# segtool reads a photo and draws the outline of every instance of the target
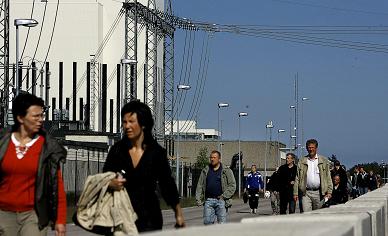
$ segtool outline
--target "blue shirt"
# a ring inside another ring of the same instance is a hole
[[[221,175],[222,171],[222,166],[220,166],[215,172],[211,166],[209,169],[206,179],[206,186],[205,197],[208,198],[216,198],[222,195]]]
[[[263,189],[264,186],[263,185],[262,177],[260,173],[260,172],[257,171],[253,173],[251,172],[247,175],[246,184],[245,188],[246,187],[248,189]]]

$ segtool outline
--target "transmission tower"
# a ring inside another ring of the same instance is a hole
[[[0,33],[3,44],[0,43],[0,89],[1,93],[0,100],[0,127],[2,128],[6,126],[7,122],[7,118],[9,98],[10,94],[9,91],[9,31],[9,0],[2,0],[0,8]]]

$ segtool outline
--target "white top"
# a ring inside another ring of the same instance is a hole
[[[309,188],[319,188],[320,184],[320,178],[318,164],[318,155],[316,155],[315,158],[310,159],[309,157],[307,160],[308,167],[307,174],[306,187]]]

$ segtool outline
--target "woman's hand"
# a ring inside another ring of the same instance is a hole
[[[181,209],[179,202],[175,207],[174,209],[176,221],[175,228],[181,228],[185,227],[185,224],[182,211],[182,207]]]
[[[126,181],[126,179],[124,178],[115,178],[114,180],[113,178],[109,184],[109,188],[113,190],[118,191],[122,190],[124,186],[124,184]]]
[[[66,234],[66,225],[62,224],[56,224],[55,227],[55,236],[65,236]]]

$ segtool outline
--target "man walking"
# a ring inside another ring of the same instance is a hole
[[[251,209],[251,214],[256,214],[257,212],[259,197],[259,191],[262,191],[263,187],[263,182],[261,174],[256,170],[256,165],[252,165],[251,168],[251,172],[247,175],[246,184],[244,191],[248,191],[249,201],[249,205]]]
[[[359,194],[362,195],[368,192],[368,188],[367,175],[366,171],[365,171],[363,166],[360,166],[359,168],[359,172],[357,176],[357,183],[359,191]]]
[[[286,156],[286,164],[280,166],[278,173],[279,175],[279,182],[280,204],[280,214],[286,214],[287,208],[287,206],[289,210],[289,214],[291,214],[295,213],[295,204],[296,204],[293,198],[293,191],[295,180],[297,169],[296,165],[294,164],[295,158],[295,154],[291,153],[287,153]]]
[[[216,216],[218,223],[226,223],[226,209],[232,205],[232,198],[236,190],[236,182],[232,171],[227,167],[222,165],[220,152],[214,150],[211,152],[210,159],[210,164],[204,168],[201,172],[196,190],[196,197],[197,205],[200,206],[204,205],[204,211],[203,216],[205,225],[214,224]]]
[[[306,212],[318,209],[322,207],[323,203],[328,201],[331,197],[333,186],[330,173],[330,165],[328,160],[322,156],[317,154],[318,143],[315,139],[311,139],[306,142],[306,148],[308,152],[307,156],[302,158],[298,163],[297,170],[297,174],[295,179],[294,190],[294,200],[297,201],[298,199],[298,190],[302,191],[303,197],[302,203],[304,211]],[[324,202],[322,200],[324,197]]]

